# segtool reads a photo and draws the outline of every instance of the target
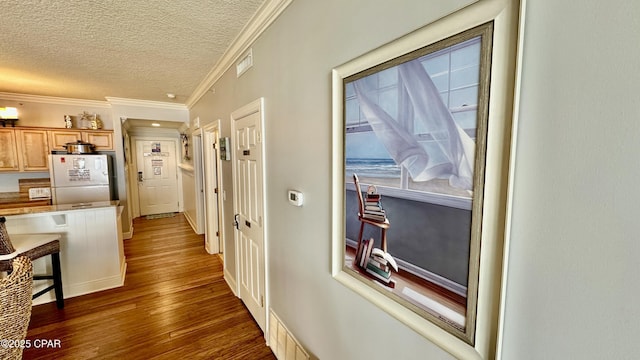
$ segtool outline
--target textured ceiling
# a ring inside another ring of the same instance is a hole
[[[264,0],[32,0],[1,0],[0,8],[0,92],[19,93],[70,98],[100,100],[111,97],[183,103],[203,80],[245,25],[256,12]],[[174,93],[177,97],[173,100],[167,98],[166,93]]]

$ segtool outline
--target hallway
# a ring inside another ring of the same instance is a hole
[[[57,348],[24,349],[24,359],[184,359],[188,358],[219,359],[275,359],[265,340],[261,331],[240,300],[234,296],[224,280],[221,259],[205,253],[203,237],[194,233],[181,213],[174,217],[149,220],[140,218],[134,220],[134,237],[124,243],[128,269],[124,287],[68,299],[63,310],[57,310],[54,303],[34,306],[27,338],[33,343],[37,339],[60,340]]]

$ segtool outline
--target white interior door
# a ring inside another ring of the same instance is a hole
[[[232,154],[234,177],[234,201],[236,230],[234,231],[238,264],[239,290],[241,298],[265,334],[266,317],[265,304],[265,257],[264,213],[263,206],[264,202],[262,120],[262,98],[231,114],[233,139],[231,145],[234,150]]]
[[[176,155],[175,142],[170,140],[136,140],[136,157],[140,216],[155,214],[174,212],[178,212],[178,196]]]
[[[219,136],[218,129],[203,129],[203,157],[205,181],[206,217],[205,243],[207,252],[214,254],[222,252],[222,247],[220,239],[221,229],[219,193],[221,190],[221,186],[219,186],[217,140]]]

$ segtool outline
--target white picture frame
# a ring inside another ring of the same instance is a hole
[[[373,303],[456,357],[466,359],[489,359],[495,356],[499,334],[500,296],[502,282],[504,249],[507,237],[512,161],[515,145],[514,137],[518,44],[520,24],[521,2],[517,0],[482,0],[451,14],[409,34],[334,68],[332,72],[332,165],[332,274],[335,279]],[[345,265],[345,104],[345,79],[394,60],[418,50],[445,40],[487,23],[492,23],[492,37],[487,122],[482,204],[480,210],[482,215],[476,228],[478,232],[475,254],[472,248],[469,265],[472,270],[468,273],[478,279],[469,279],[469,291],[476,293],[470,301],[472,321],[468,321],[464,331],[459,331],[431,317],[426,317],[392,296],[371,281],[348,270]]]

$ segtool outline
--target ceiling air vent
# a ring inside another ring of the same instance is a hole
[[[241,58],[236,65],[236,70],[238,79],[244,72],[245,72],[250,68],[254,65],[253,64],[252,49],[249,49]]]

